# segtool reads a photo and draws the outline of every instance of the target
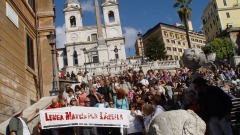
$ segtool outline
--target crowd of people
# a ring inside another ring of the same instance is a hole
[[[192,77],[193,72],[183,67],[172,72],[165,70],[158,70],[156,71],[150,70],[145,73],[141,70],[137,71],[130,69],[123,71],[120,75],[96,76],[91,76],[86,73],[83,74],[79,73],[75,76],[78,82],[72,89],[70,84],[66,84],[65,88],[61,88],[60,92],[57,98],[53,98],[52,103],[47,109],[51,109],[72,106],[107,108],[115,108],[119,109],[130,110],[131,114],[129,118],[130,125],[121,132],[120,128],[88,127],[71,127],[48,130],[48,133],[40,129],[40,121],[32,134],[37,135],[42,131],[46,134],[59,135],[116,135],[120,134],[129,135],[143,135],[148,133],[150,123],[157,115],[169,110],[186,109],[184,110],[191,109],[200,117],[205,121],[207,126],[206,135],[210,134],[215,135],[220,135],[224,132],[224,135],[233,135],[230,120],[230,113],[232,105],[231,99],[239,97],[240,85],[240,64],[235,69],[229,64],[223,64],[219,65],[214,65],[208,68],[203,68],[199,70],[201,77]]]

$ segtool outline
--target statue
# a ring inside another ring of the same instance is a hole
[[[206,125],[204,121],[195,113],[191,110],[175,110],[173,111],[168,111],[161,113],[154,118],[150,125],[148,135],[192,135],[204,135],[206,130]]]
[[[207,61],[206,57],[204,53],[201,49],[197,48],[188,48],[190,49],[186,49],[183,54],[182,59],[183,63],[187,68],[191,69],[195,72],[196,70],[202,66],[204,66],[207,62]]]

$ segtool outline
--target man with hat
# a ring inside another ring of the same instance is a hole
[[[28,128],[27,123],[29,121],[39,112],[39,109],[36,109],[35,112],[34,112],[26,118],[21,117],[23,116],[23,110],[22,106],[14,106],[12,110],[13,115],[11,116],[13,116],[10,121],[9,124],[9,130],[11,135],[31,135],[31,134]]]

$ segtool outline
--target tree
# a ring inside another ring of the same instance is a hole
[[[145,54],[149,59],[150,61],[154,60],[153,61],[157,60],[166,59],[167,57],[166,53],[167,53],[165,48],[165,44],[162,42],[160,40],[157,36],[154,36],[150,37],[147,41]]]
[[[223,59],[228,58],[228,59],[233,56],[233,51],[234,43],[229,39],[231,38],[216,38],[212,41],[211,41],[209,45],[203,47],[202,50],[203,50],[205,54],[209,54],[210,53],[215,52],[216,54],[217,59]]]
[[[189,48],[191,48],[191,46],[189,34],[189,30],[188,21],[190,20],[191,16],[191,8],[187,5],[191,4],[192,0],[175,0],[175,2],[173,6],[175,8],[179,8],[178,13],[179,17],[182,22],[184,22],[186,33],[188,45]]]

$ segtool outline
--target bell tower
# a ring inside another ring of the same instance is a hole
[[[119,6],[117,0],[102,0],[102,10],[104,18],[104,22],[107,33],[108,34],[106,34],[108,38],[121,37],[122,37],[122,31],[120,18],[119,13]]]
[[[80,3],[79,4],[78,0],[67,0],[65,4],[64,10],[63,10],[65,17],[65,23],[66,31],[67,43],[74,42],[75,42],[78,40],[79,34],[78,36],[77,32],[82,26],[83,28],[82,17],[82,11]]]

